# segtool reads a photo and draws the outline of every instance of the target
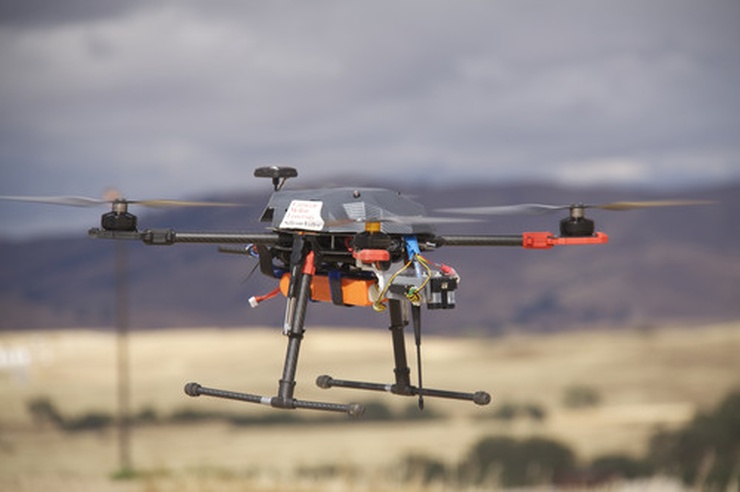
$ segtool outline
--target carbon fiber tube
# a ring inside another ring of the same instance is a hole
[[[439,246],[504,246],[523,247],[523,235],[518,234],[516,235],[454,235],[436,236],[433,241]]]
[[[261,404],[283,409],[305,409],[345,413],[353,417],[359,417],[364,413],[365,407],[358,403],[342,404],[292,399],[284,403],[279,397],[265,397],[258,395],[204,387],[195,382],[191,382],[185,385],[184,390],[186,394],[192,397],[197,397],[202,395],[225,399]]]
[[[368,382],[344,380],[335,379],[327,375],[322,375],[317,378],[316,383],[317,386],[323,389],[328,389],[332,387],[337,387],[357,389],[385,392],[392,392],[393,385],[389,384],[385,384]]]
[[[192,382],[185,385],[184,390],[187,395],[193,397],[197,397],[203,395],[220,398],[247,402],[261,404],[270,404],[272,399],[258,395],[237,392],[204,387],[197,383]]]
[[[342,413],[346,413],[351,416],[358,417],[364,413],[365,409],[362,405],[356,403],[346,404],[340,404],[301,400],[293,400],[294,408],[326,411]]]
[[[225,244],[273,244],[277,242],[279,235],[270,233],[234,233],[226,232],[222,233],[210,232],[178,232],[172,229],[148,229],[141,231],[128,231],[108,230],[93,228],[88,231],[88,236],[99,239],[132,240],[140,240],[148,245],[171,245],[175,243],[202,243]]]
[[[261,233],[222,233],[200,232],[174,232],[173,242],[180,243],[219,243],[223,244],[234,243],[248,244],[246,243],[261,244],[271,244],[276,242],[278,238],[277,234]]]
[[[385,392],[408,396],[422,395],[431,397],[471,401],[478,405],[488,405],[491,401],[491,397],[489,393],[483,391],[479,391],[472,393],[424,388],[420,390],[417,386],[409,386],[402,388],[402,391],[397,391],[397,385],[357,381],[343,380],[335,379],[327,375],[322,375],[317,378],[316,385],[323,389],[328,389],[333,387],[337,387]]]

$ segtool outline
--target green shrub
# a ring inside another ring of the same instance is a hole
[[[444,482],[447,475],[447,468],[444,463],[436,459],[426,456],[418,454],[412,454],[406,456],[402,461],[401,467],[402,471],[402,479],[408,482],[421,483],[425,485],[435,482]]]
[[[50,423],[56,427],[63,427],[64,420],[61,414],[56,407],[48,397],[37,397],[27,402],[26,407],[36,425],[42,425],[46,423]]]
[[[546,438],[535,437],[520,441],[507,437],[495,436],[481,439],[472,448],[460,468],[461,476],[465,482],[476,484],[488,483],[504,487],[518,487],[552,483],[557,477],[567,474],[575,468],[575,456],[572,450],[562,443]]]
[[[313,421],[303,417],[291,411],[271,411],[257,415],[247,415],[233,414],[225,415],[221,417],[233,425],[249,426],[250,425],[290,425],[308,423]]]
[[[418,402],[406,404],[396,417],[391,417],[392,419],[411,420],[427,420],[441,417],[433,410],[427,407],[422,410],[418,408]]]
[[[646,460],[620,454],[613,454],[599,457],[593,460],[589,467],[589,472],[595,477],[633,479],[652,475],[653,471],[651,467]]]
[[[566,388],[563,397],[563,405],[567,408],[585,408],[598,406],[603,401],[598,390],[592,387],[580,385],[576,385]]]
[[[508,403],[503,403],[497,407],[496,411],[493,414],[493,418],[506,421],[511,421],[515,419],[519,414],[520,407],[516,404],[506,402]]]
[[[389,421],[395,418],[393,413],[387,405],[377,400],[373,400],[363,404],[365,411],[362,417],[363,420],[382,421]]]
[[[36,424],[50,423],[57,428],[65,431],[72,432],[91,430],[100,430],[110,426],[115,421],[111,415],[104,412],[96,411],[89,412],[78,417],[72,418],[64,417],[48,397],[38,397],[27,402],[27,408],[33,419]]]
[[[138,424],[153,424],[159,422],[159,417],[155,409],[151,407],[146,407],[141,410],[133,417],[132,421]]]
[[[340,477],[353,477],[358,475],[358,470],[354,467],[349,465],[331,464],[318,464],[320,465],[306,466],[300,466],[295,472],[297,476],[308,478],[315,480],[325,480]]]
[[[530,403],[523,406],[522,409],[523,413],[532,420],[538,422],[544,421],[547,417],[547,412],[544,407],[538,404]]]
[[[489,417],[508,422],[512,421],[519,418],[527,418],[537,422],[541,422],[545,420],[547,416],[547,412],[542,405],[535,403],[523,403],[503,402],[497,406],[494,412]]]
[[[683,428],[675,431],[665,431],[657,432],[650,441],[648,458],[658,470],[679,476],[685,484],[708,489],[725,490],[734,487],[740,487],[740,479],[737,472],[740,467],[740,390],[731,393],[711,412],[697,414],[690,423]]]
[[[64,423],[63,428],[65,431],[74,432],[94,430],[102,430],[110,426],[114,423],[114,418],[109,414],[102,412],[97,412],[93,411],[72,419],[66,419]]]
[[[185,407],[176,410],[170,415],[169,420],[178,423],[190,423],[194,422],[218,419],[223,417],[217,413]]]

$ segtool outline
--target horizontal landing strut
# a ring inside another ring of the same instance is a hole
[[[354,417],[359,417],[364,413],[365,409],[362,405],[356,403],[346,404],[339,404],[292,399],[286,399],[278,397],[267,397],[251,394],[204,387],[197,383],[192,382],[185,385],[184,390],[186,394],[192,397],[197,397],[202,395],[220,398],[247,402],[266,405],[276,408],[287,409],[307,409],[327,411],[347,414]]]
[[[416,396],[420,395],[432,397],[471,401],[478,405],[488,405],[491,401],[491,397],[489,393],[482,391],[471,393],[432,389],[428,388],[419,389],[418,387],[410,385],[386,384],[356,381],[352,381],[335,379],[327,375],[322,375],[317,378],[316,382],[317,386],[323,389],[328,389],[333,387],[337,387],[386,392],[406,396]]]

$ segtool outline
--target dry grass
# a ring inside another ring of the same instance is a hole
[[[468,403],[428,400],[427,407],[450,416],[446,420],[394,423],[348,422],[340,415],[335,423],[295,427],[231,427],[224,423],[155,426],[134,429],[132,454],[136,468],[145,472],[136,481],[111,481],[108,475],[118,467],[115,432],[66,434],[34,426],[25,405],[33,397],[48,396],[66,416],[93,410],[115,413],[115,338],[109,333],[79,331],[0,334],[0,348],[24,347],[32,358],[28,369],[0,371],[0,490],[57,490],[62,482],[64,490],[403,490],[387,471],[395,460],[410,453],[422,453],[450,463],[458,462],[474,442],[486,434],[545,435],[566,441],[585,459],[610,451],[642,453],[647,438],[658,425],[678,425],[689,419],[697,408],[710,406],[740,382],[740,323],[696,328],[579,332],[548,336],[510,336],[494,339],[450,339],[427,337],[424,347],[426,385],[440,388],[491,391],[495,405],[481,408]],[[286,340],[275,330],[203,330],[133,333],[130,342],[134,412],[149,406],[162,416],[182,407],[250,414],[274,410],[248,404],[184,396],[182,386],[191,379],[208,386],[274,395],[281,372]],[[410,399],[338,389],[327,391],[314,387],[315,376],[326,373],[341,378],[388,382],[393,378],[389,336],[386,331],[309,329],[302,348],[297,391],[298,398],[342,402],[375,399],[400,407],[413,403]],[[543,404],[549,417],[541,424],[519,419],[512,424],[477,417],[488,415],[504,402]],[[572,384],[598,388],[604,402],[596,408],[580,410],[562,408],[562,395]],[[299,470],[339,467],[344,473],[316,481]]]

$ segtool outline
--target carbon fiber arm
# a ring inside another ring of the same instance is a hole
[[[436,236],[432,242],[437,246],[507,246],[522,247],[526,249],[550,249],[555,246],[586,245],[604,244],[608,243],[608,237],[605,233],[597,232],[592,235],[580,237],[559,237],[549,232],[527,232],[517,235],[458,235]]]
[[[436,236],[433,242],[438,246],[504,246],[523,247],[523,234],[516,235],[450,235]]]
[[[278,238],[278,234],[268,233],[240,233],[190,232],[180,232],[170,229],[149,229],[142,231],[113,231],[94,228],[89,230],[88,235],[93,238],[123,240],[139,240],[148,245],[171,245],[177,243],[222,244],[274,244]]]

